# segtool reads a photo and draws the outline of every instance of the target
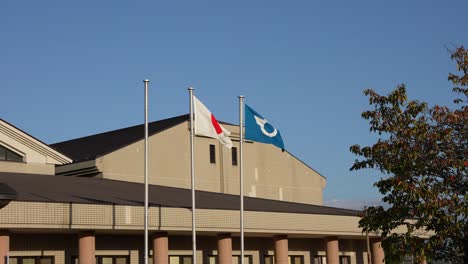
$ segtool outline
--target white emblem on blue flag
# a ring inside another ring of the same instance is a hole
[[[256,122],[259,126],[263,134],[269,137],[275,137],[277,135],[277,131],[275,127],[273,131],[274,132],[270,132],[266,131],[265,126],[266,122],[267,123],[269,122],[265,119],[263,119],[255,115],[254,116]]]

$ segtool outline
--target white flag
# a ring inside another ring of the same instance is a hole
[[[194,95],[194,104],[195,124],[194,126],[195,130],[195,134],[198,135],[205,136],[217,139],[225,146],[228,148],[232,148],[232,142],[229,137],[231,133],[226,129],[219,124],[215,117],[206,107],[203,103],[201,103]]]

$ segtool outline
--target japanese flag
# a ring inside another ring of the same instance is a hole
[[[194,95],[194,111],[195,117],[194,124],[195,134],[198,135],[205,136],[217,139],[225,146],[228,148],[232,148],[232,142],[230,138],[230,132],[220,125],[213,114],[209,111],[203,103],[201,103]]]

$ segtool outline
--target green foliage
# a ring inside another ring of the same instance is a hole
[[[362,117],[370,122],[370,131],[379,134],[380,138],[374,145],[362,147],[358,145],[351,146],[350,151],[362,158],[353,164],[351,171],[371,168],[380,170],[385,176],[374,184],[383,196],[382,200],[390,206],[386,209],[380,206],[368,208],[360,222],[360,226],[364,231],[378,231],[382,234],[387,263],[400,263],[405,255],[413,255],[417,261],[440,259],[445,259],[457,263],[463,263],[466,256],[465,244],[468,244],[468,206],[467,202],[468,194],[468,109],[466,104],[468,95],[468,50],[461,47],[451,52],[451,58],[456,62],[458,74],[449,74],[448,79],[456,87],[452,90],[457,96],[453,109],[446,106],[437,106],[429,107],[427,103],[414,100],[408,100],[405,85],[400,85],[387,96],[380,95],[372,90],[365,90],[364,94],[369,97],[369,102],[373,109],[363,112]],[[397,228],[402,228],[403,232],[396,232]]]

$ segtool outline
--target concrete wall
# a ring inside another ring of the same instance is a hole
[[[244,156],[244,192],[246,196],[313,204],[323,204],[323,189],[326,183],[325,178],[290,154],[270,145],[252,142],[246,142]],[[149,170],[150,184],[162,185],[175,187],[190,188],[190,150],[188,121],[179,125],[149,137],[149,149],[150,161]],[[195,153],[196,189],[201,190],[233,194],[239,194],[239,166],[232,165],[232,158],[231,151],[223,146],[215,139],[196,136],[195,141]],[[99,177],[117,180],[135,182],[143,182],[143,170],[144,142],[140,141],[101,157],[96,160],[96,165],[102,173]],[[225,125],[226,128],[233,132],[232,137],[234,145],[238,150],[238,157],[240,154],[237,127]],[[216,164],[210,163],[209,150],[210,143],[216,146]]]

